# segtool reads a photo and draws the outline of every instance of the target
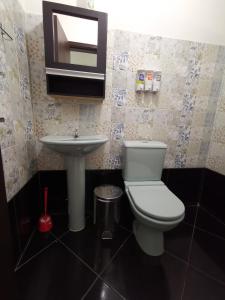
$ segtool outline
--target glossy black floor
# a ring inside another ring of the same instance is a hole
[[[71,300],[80,299],[103,300],[129,299],[140,300],[144,299],[163,300],[220,300],[225,299],[225,225],[203,207],[195,205],[186,208],[186,218],[178,227],[165,234],[165,253],[159,258],[155,258],[145,255],[137,244],[131,230],[130,220],[118,227],[113,241],[101,241],[97,236],[97,232],[89,218],[86,229],[77,233],[68,232],[66,224],[67,220],[62,216],[55,216],[55,227],[49,235],[42,235],[34,231],[17,265],[16,270],[21,300]]]

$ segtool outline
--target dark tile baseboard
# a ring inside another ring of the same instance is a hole
[[[31,233],[36,226],[38,218],[43,210],[43,189],[46,185],[49,189],[49,210],[52,215],[67,214],[67,194],[66,171],[39,171],[13,198],[8,204],[15,251],[15,262],[23,250],[23,249]],[[187,169],[163,169],[162,179],[169,189],[183,201],[186,206],[191,206],[199,203],[219,219],[225,222],[225,176],[204,168],[191,168]],[[111,184],[119,186],[124,190],[124,185],[121,170],[86,170],[86,211],[87,215],[91,215],[93,210],[93,191],[95,187],[101,184]],[[128,201],[124,193],[121,209],[121,219],[126,221],[126,225],[128,219],[131,225],[133,218]]]
[[[207,169],[205,169],[204,180],[203,191],[202,189],[201,205],[204,207],[214,215],[225,223],[225,176],[214,171]]]
[[[192,168],[188,169],[163,169],[162,179],[172,192],[176,194],[185,204],[190,205],[198,203],[200,201],[202,192],[202,186],[204,179],[204,175],[205,169],[201,168]],[[45,186],[49,186],[49,201],[50,207],[53,211],[67,207],[61,203],[67,199],[66,176],[66,171],[39,171],[40,185],[41,190]],[[116,185],[124,189],[124,184],[122,176],[122,170],[117,169],[115,170],[86,170],[86,205],[87,211],[92,211],[92,207],[93,191],[96,186],[103,184],[111,184]]]
[[[202,191],[202,187],[204,180],[204,176],[205,168],[190,168],[178,169],[172,168],[170,169],[163,169],[162,180],[173,193],[185,203],[185,205],[192,205],[200,202]]]
[[[37,172],[27,183],[10,201],[8,205],[9,216],[11,225],[11,232],[13,239],[15,254],[15,262],[17,261],[23,249],[26,244],[29,237],[33,230],[36,225],[37,219],[39,217],[41,210],[40,199],[39,190],[40,192],[39,183],[39,176]]]

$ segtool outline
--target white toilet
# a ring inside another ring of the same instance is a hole
[[[146,254],[154,256],[158,256],[162,254],[164,250],[163,232],[171,229],[178,225],[184,218],[185,214],[185,208],[183,204],[165,185],[161,180],[162,172],[167,145],[161,142],[155,141],[125,141],[123,149],[123,176],[126,192],[133,212],[136,219],[133,224],[133,228],[134,234],[139,245]]]

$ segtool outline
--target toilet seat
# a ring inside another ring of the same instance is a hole
[[[185,209],[183,203],[163,184],[155,185],[129,185],[128,189],[131,199],[137,210],[146,216],[152,218],[156,220],[169,221],[180,219],[184,214]]]

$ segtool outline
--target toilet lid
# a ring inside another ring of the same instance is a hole
[[[132,199],[137,209],[144,214],[155,219],[168,221],[177,219],[181,217],[184,213],[185,209],[183,203],[164,185],[153,186],[129,186],[129,191]]]

